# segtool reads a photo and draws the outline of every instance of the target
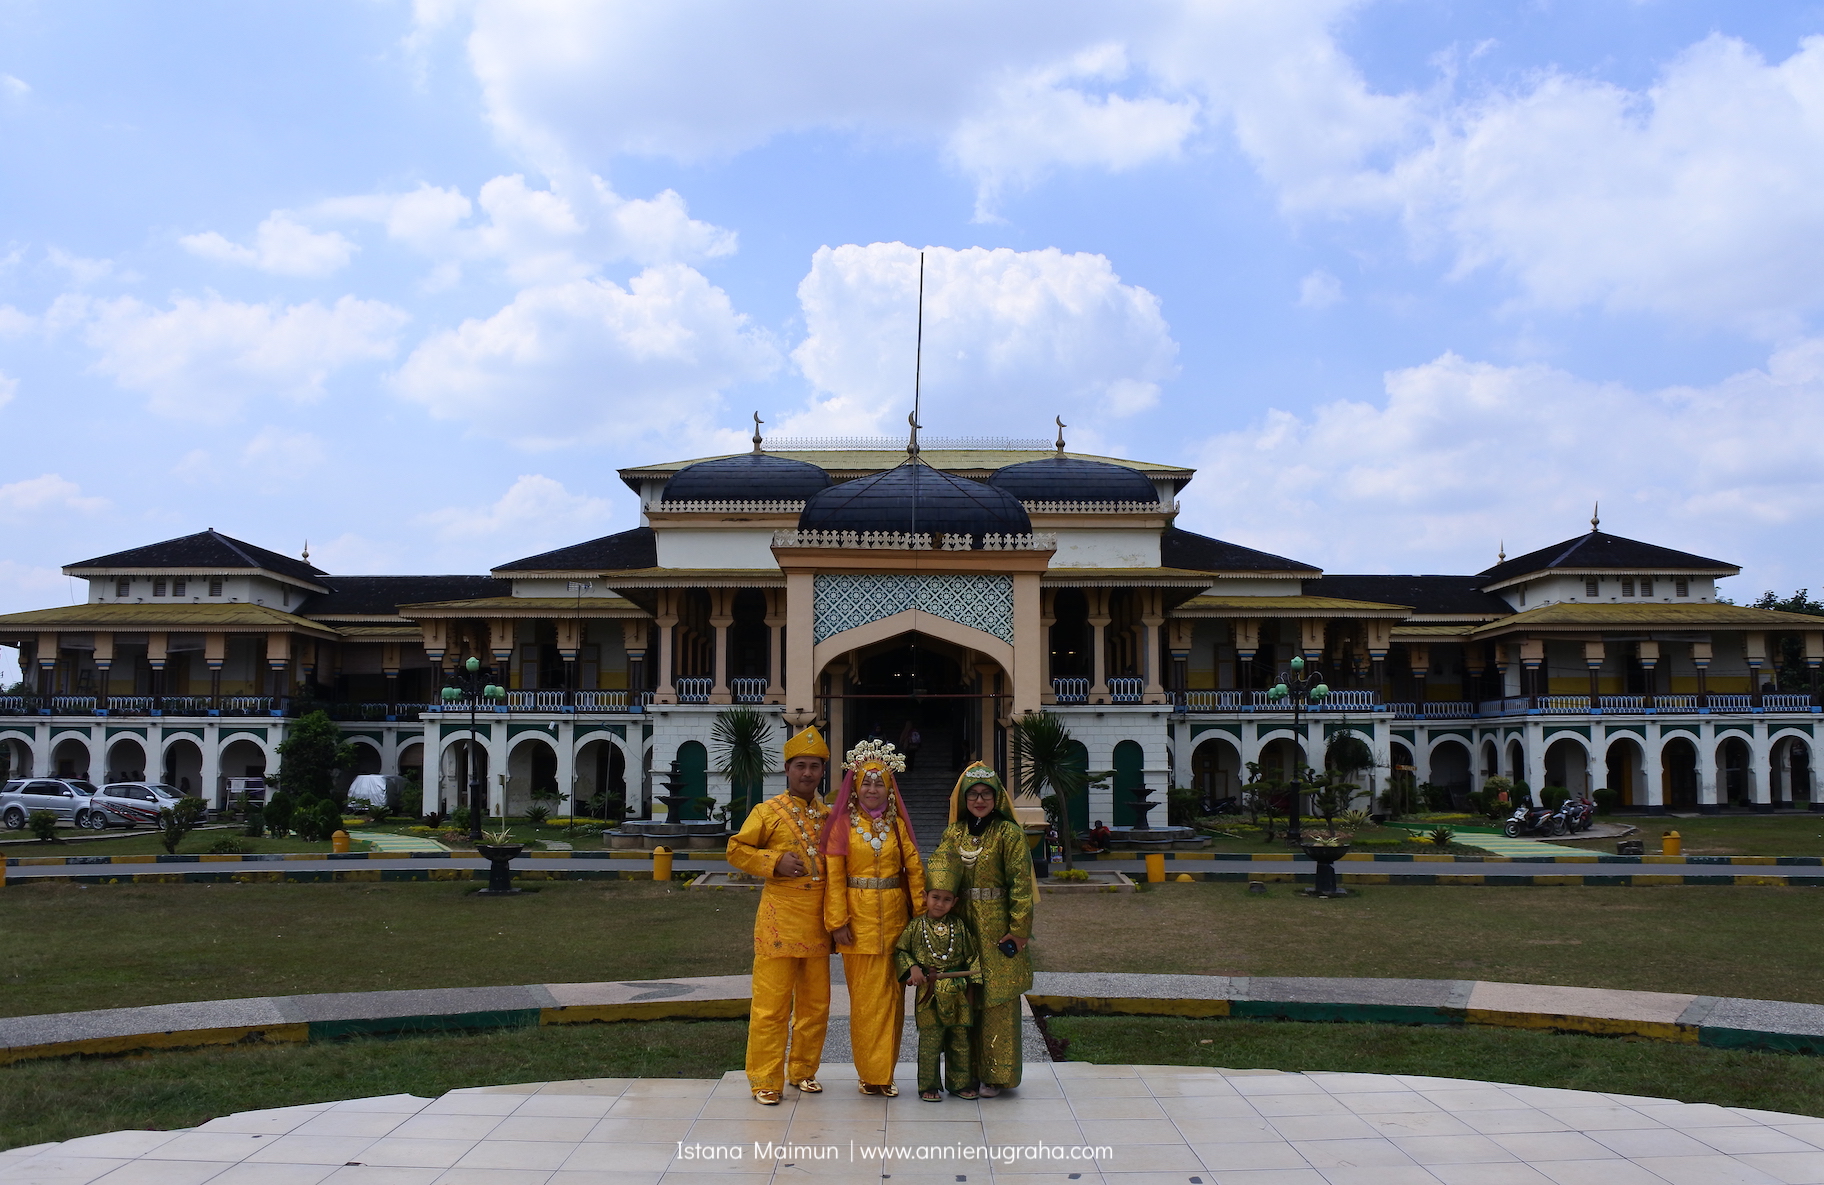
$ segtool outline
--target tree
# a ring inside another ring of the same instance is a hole
[[[737,793],[743,796],[742,817],[757,804],[757,796],[763,793],[764,778],[775,770],[771,754],[772,729],[768,720],[750,706],[741,705],[719,712],[712,725],[712,741],[717,746],[718,769],[726,775],[731,786],[730,803],[735,803]]]
[[[194,797],[180,798],[172,807],[160,809],[158,816],[161,842],[168,853],[174,854],[182,840],[206,815],[207,805],[202,799]]]
[[[336,791],[336,771],[352,769],[356,760],[356,747],[345,740],[340,729],[323,710],[318,710],[305,715],[290,728],[287,738],[277,747],[280,760],[279,780],[284,789],[297,800],[308,796],[335,800],[339,806],[343,796]]]
[[[1778,686],[1782,692],[1799,693],[1810,691],[1810,675],[1805,659],[1802,637],[1795,633],[1778,634],[1779,653],[1776,657]],[[1810,598],[1808,589],[1802,588],[1788,597],[1782,598],[1769,589],[1749,607],[1813,616],[1824,616],[1824,602]]]
[[[1075,798],[1086,791],[1092,777],[1080,766],[1070,732],[1057,715],[1044,712],[1027,714],[1012,723],[1014,761],[1022,772],[1024,785],[1042,800],[1048,788],[1058,800],[1057,819],[1063,862],[1067,871],[1073,867],[1072,857],[1074,842],[1070,821],[1070,806]]]

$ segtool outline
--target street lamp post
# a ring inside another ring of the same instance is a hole
[[[483,681],[493,674],[493,668],[484,668],[477,657],[470,656],[452,677],[456,684],[442,688],[441,696],[447,708],[466,702],[470,717],[470,746],[468,754],[469,788],[468,801],[470,820],[469,837],[472,843],[479,844],[482,839],[482,820],[485,814],[485,790],[477,755],[477,712],[483,701],[495,701],[505,698],[505,688]]]
[[[1289,671],[1280,672],[1278,684],[1267,691],[1270,701],[1290,700],[1293,714],[1295,742],[1301,746],[1306,739],[1302,725],[1302,713],[1306,706],[1317,707],[1330,691],[1316,668],[1308,670],[1303,656],[1295,656],[1290,660]],[[1294,847],[1302,843],[1298,781],[1296,774],[1297,761],[1295,757],[1295,778],[1286,837]]]

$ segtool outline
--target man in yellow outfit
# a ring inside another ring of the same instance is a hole
[[[755,923],[755,948],[746,1071],[755,1100],[764,1105],[778,1105],[787,1078],[803,1093],[819,1093],[823,1089],[816,1079],[828,1023],[830,999],[829,960],[831,945],[824,918],[827,878],[817,842],[829,810],[817,796],[830,749],[814,726],[785,742],[784,754],[787,791],[755,806],[728,845],[727,858],[736,869],[765,879]],[[789,1076],[787,1062],[787,1029],[791,1034]]]

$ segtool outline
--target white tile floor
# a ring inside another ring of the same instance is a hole
[[[994,1101],[923,1103],[911,1092],[891,1101],[858,1096],[853,1066],[826,1066],[822,1096],[790,1096],[778,1109],[755,1106],[739,1073],[719,1081],[602,1079],[457,1091],[436,1100],[391,1096],[229,1115],[184,1132],[117,1132],[0,1154],[0,1185],[771,1185],[776,1182],[890,1182],[894,1185],[1098,1185],[1824,1185],[1824,1119],[1662,1100],[1410,1076],[1311,1074],[1045,1063],[1028,1065],[1023,1089]],[[1012,1159],[881,1159],[880,1146],[900,1150],[1014,1146]],[[755,1143],[791,1145],[776,1155],[756,1155]],[[1076,1149],[1101,1145],[1107,1154],[1082,1160]]]

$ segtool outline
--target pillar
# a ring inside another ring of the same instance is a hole
[[[1522,694],[1526,695],[1532,700],[1531,707],[1538,707],[1537,700],[1540,695],[1549,693],[1549,673],[1545,668],[1544,639],[1528,638],[1521,641],[1520,656],[1523,672]]]
[[[1765,664],[1766,633],[1762,632],[1748,632],[1743,635],[1744,657],[1750,672],[1750,683],[1751,705],[1757,708],[1762,706],[1761,690],[1762,668]]]
[[[210,710],[219,710],[222,672],[225,663],[226,635],[221,632],[205,633],[205,660],[210,676]]]
[[[831,790],[841,781],[841,764],[847,751],[846,734],[847,700],[843,698],[847,691],[847,679],[850,668],[850,657],[846,655],[831,662],[825,670],[831,684],[826,733],[826,742],[831,752]]]
[[[1179,703],[1185,703],[1184,696],[1188,689],[1188,664],[1194,642],[1195,620],[1186,618],[1175,618],[1169,623],[1168,644],[1172,666],[1171,675],[1171,688]],[[1182,767],[1185,777],[1189,776],[1189,753],[1188,748],[1183,755],[1184,761]]]
[[[568,706],[575,706],[574,692],[576,687],[582,635],[585,629],[580,617],[563,618],[555,622],[558,649],[564,666],[564,703]]]
[[[388,642],[382,644],[382,669],[386,684],[386,702],[389,706],[398,702],[398,682],[401,663],[399,643]]]
[[[563,811],[566,816],[574,817],[575,763],[576,742],[574,717],[558,721],[556,741],[556,765],[555,774]]]
[[[1698,707],[1700,711],[1707,710],[1707,669],[1713,657],[1712,643],[1708,641],[1693,641],[1691,645],[1691,656],[1696,671],[1698,691]]]
[[[765,622],[768,632],[768,685],[766,699],[767,704],[783,703],[783,632],[785,620],[785,589],[769,589],[765,592],[766,602]]]
[[[1820,668],[1824,663],[1824,632],[1816,631],[1805,631],[1803,639],[1805,663],[1808,669],[1810,685],[1809,689],[1811,706],[1818,706],[1820,702]]]
[[[1160,629],[1164,621],[1161,592],[1157,589],[1141,590],[1142,606],[1140,622],[1142,668],[1145,678],[1143,702],[1157,704],[1165,702],[1164,689],[1160,676],[1163,646]]]
[[[1655,707],[1655,695],[1657,683],[1656,670],[1661,656],[1660,643],[1650,640],[1637,643],[1637,656],[1643,670],[1645,688],[1644,707],[1651,708]]]
[[[167,634],[162,632],[148,633],[147,659],[151,670],[150,687],[154,709],[160,708],[163,689],[163,673],[167,658]],[[43,666],[43,655],[41,651],[40,661]],[[56,656],[54,647],[51,655]]]
[[[1421,642],[1408,642],[1407,646],[1409,662],[1415,684],[1415,696],[1418,714],[1423,717],[1424,709],[1423,705],[1427,702],[1427,693],[1426,684],[1429,672],[1429,644]],[[1427,775],[1422,781],[1430,781]]]
[[[710,661],[713,680],[710,702],[718,704],[731,703],[729,682],[730,652],[729,628],[733,621],[732,606],[735,590],[731,588],[714,588],[710,591],[711,609],[709,620],[712,630],[712,643]]]
[[[627,703],[630,708],[641,703],[641,696],[647,685],[646,661],[649,641],[650,623],[646,618],[626,620],[622,622],[624,648],[628,658],[628,684]],[[630,762],[626,766],[630,789],[635,766]]]
[[[1108,692],[1106,680],[1106,629],[1111,619],[1108,611],[1109,589],[1095,588],[1086,590],[1089,603],[1089,620],[1091,627],[1092,682],[1090,689],[1090,703],[1106,703]]]
[[[40,696],[47,697],[57,694],[55,682],[56,667],[59,655],[59,639],[56,633],[43,633],[39,635],[36,653],[38,664],[38,689]],[[162,644],[163,635],[158,635]]]
[[[1050,688],[1041,678],[1042,667],[1041,654],[1047,647],[1046,634],[1041,625],[1041,575],[1037,572],[1014,572],[1012,576],[1014,647],[1014,668],[1007,673],[1011,682],[1012,701],[1010,714],[1015,717],[1042,709],[1044,692]]]
[[[1251,688],[1252,680],[1252,664],[1258,651],[1258,640],[1262,619],[1238,619],[1234,624],[1234,641],[1238,671],[1238,686],[1241,682],[1239,667],[1246,665],[1249,669],[1247,683]]]
[[[1605,645],[1599,640],[1583,643],[1583,652],[1589,679],[1589,708],[1593,711],[1600,710],[1600,672],[1606,658]],[[1642,643],[1643,648],[1651,643]]]
[[[289,695],[289,686],[286,677],[290,664],[290,639],[288,634],[280,631],[273,631],[268,634],[267,645],[267,664],[272,676],[272,684],[275,698],[282,698]]]
[[[674,687],[674,658],[675,634],[679,619],[676,610],[677,589],[662,589],[659,594],[658,637],[658,684],[655,694],[655,703],[672,704],[677,702]]]
[[[1040,600],[1040,640],[1038,657],[1041,665],[1041,699],[1043,704],[1050,705],[1057,703],[1053,673],[1053,627],[1056,621],[1055,609],[1056,589],[1042,589]]]
[[[1750,755],[1747,775],[1754,810],[1758,813],[1770,813],[1773,809],[1771,794],[1771,744],[1768,738],[1768,727],[1763,720],[1757,719],[1753,723],[1749,746]]]
[[[516,620],[508,618],[495,618],[488,621],[488,646],[495,670],[494,681],[503,688],[511,687],[511,670],[517,635]]]
[[[1697,753],[1695,764],[1698,809],[1701,814],[1716,814],[1720,811],[1715,762],[1715,748],[1714,725],[1702,724],[1695,745]]]
[[[785,674],[784,691],[789,708],[785,718],[791,730],[798,731],[816,719],[817,672],[813,668],[815,576],[807,572],[790,572],[787,576],[785,612],[786,624],[782,641]]]
[[[1307,663],[1318,663],[1323,659],[1326,624],[1326,619],[1301,619],[1300,624],[1301,642],[1300,640],[1301,653]]]
[[[1654,727],[1642,748],[1642,776],[1645,783],[1644,792],[1635,799],[1644,802],[1646,813],[1650,815],[1665,815],[1664,778],[1662,752],[1664,742],[1663,733]]]
[[[1479,699],[1482,691],[1483,676],[1487,666],[1486,656],[1483,643],[1466,640],[1462,645],[1466,675],[1469,680],[1469,686],[1465,688],[1465,698],[1472,701]],[[1475,774],[1474,764],[1472,760],[1472,779]]]
[[[93,660],[97,670],[97,708],[103,710],[107,709],[114,644],[114,634],[105,631],[94,634],[94,645]]]

